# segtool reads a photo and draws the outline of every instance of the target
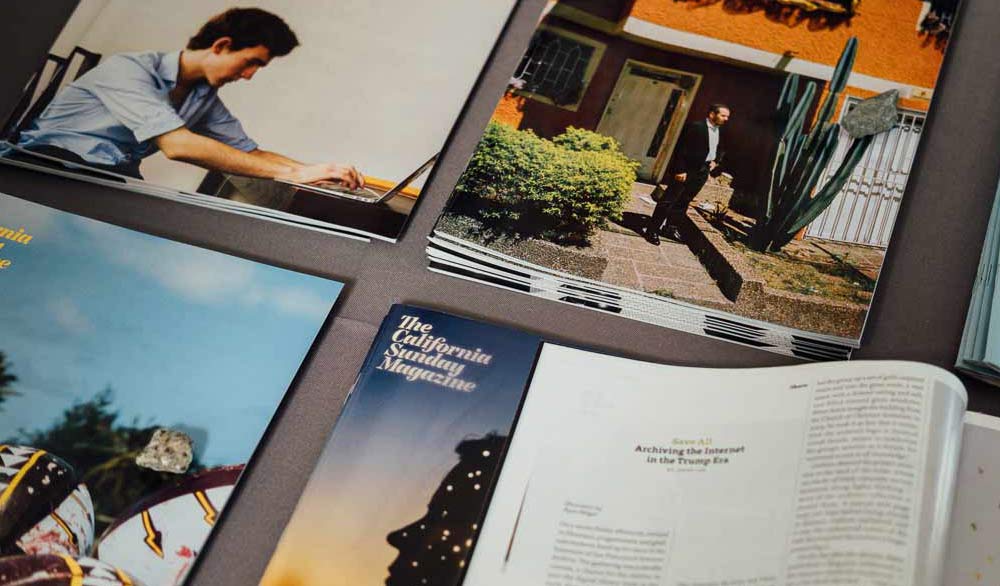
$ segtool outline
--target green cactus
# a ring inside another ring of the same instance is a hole
[[[793,73],[787,76],[776,106],[775,123],[779,138],[772,152],[770,177],[764,205],[756,224],[749,234],[748,243],[752,249],[777,251],[790,242],[798,231],[812,221],[829,206],[848,180],[874,137],[868,136],[853,140],[843,161],[822,186],[817,186],[820,177],[831,161],[839,143],[840,125],[831,121],[837,104],[846,86],[857,52],[858,40],[853,37],[848,40],[835,68],[827,92],[811,126],[807,129],[807,116],[815,102],[817,89],[815,82],[807,82],[799,97],[799,76]]]

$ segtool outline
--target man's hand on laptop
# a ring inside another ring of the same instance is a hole
[[[286,174],[279,176],[278,178],[298,183],[314,183],[322,181],[333,181],[342,183],[346,187],[353,190],[364,187],[365,183],[363,174],[354,167],[349,165],[340,165],[336,163],[324,163],[326,164],[304,165]]]

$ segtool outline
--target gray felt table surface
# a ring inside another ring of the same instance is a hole
[[[195,586],[256,584],[331,430],[347,392],[381,320],[393,302],[418,304],[533,331],[549,338],[637,358],[673,364],[725,368],[792,364],[792,359],[712,339],[682,333],[429,273],[423,247],[436,219],[531,34],[542,0],[521,1],[465,112],[451,146],[400,243],[364,243],[7,167],[0,167],[0,191],[79,214],[249,258],[345,281],[346,290],[289,394],[190,583]],[[953,367],[1000,166],[1000,116],[996,116],[1000,71],[996,58],[995,28],[1000,21],[1000,3],[990,0],[967,0],[935,96],[926,131],[893,236],[858,359],[906,359]],[[23,79],[40,62],[74,5],[74,0],[16,1],[0,5],[0,38],[7,39],[0,83],[0,112],[8,112],[21,91],[14,79]],[[972,409],[1000,416],[1000,391],[965,377]]]

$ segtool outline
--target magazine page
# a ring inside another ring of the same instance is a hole
[[[625,294],[623,303],[654,295],[663,307],[679,302],[858,345],[900,207],[958,11],[957,2],[760,1],[735,3],[721,0],[561,0],[549,4],[517,66],[435,232],[496,251],[560,280],[581,279]]]
[[[1000,364],[1000,336],[987,325],[982,336],[982,351],[981,364],[987,372],[997,369],[992,365]],[[985,324],[989,324],[991,317],[1000,315],[1000,297],[997,293],[995,272],[988,276],[987,285],[992,285],[992,289],[986,291],[988,308],[983,313],[980,318],[985,320]]]
[[[998,468],[997,449],[1000,444],[1000,418],[970,411],[966,415],[961,456],[951,526],[944,584],[955,586],[990,584],[1000,580],[1000,472]]]
[[[226,506],[227,500],[342,289],[341,283],[270,266],[110,225],[0,194],[0,330],[4,331],[0,348],[0,583],[17,582],[16,576],[85,572],[96,577],[116,566],[137,585],[174,586],[182,583]]]
[[[842,583],[937,584],[943,541],[925,533],[928,519],[937,519],[950,503],[953,474],[942,480],[927,474],[957,460],[957,450],[940,450],[941,445],[957,446],[966,393],[956,378],[942,370],[918,364],[881,362],[756,369],[711,370],[657,365],[546,344],[539,359],[467,577],[466,585],[615,583],[630,586],[653,584],[684,586]],[[943,430],[953,441],[932,440],[932,430]],[[931,528],[940,535],[948,528],[946,524]]]
[[[989,326],[994,302],[994,293],[996,281],[997,260],[1000,255],[1000,206],[1000,188],[997,189],[981,252],[979,264],[970,299],[956,363],[956,367],[979,376],[991,376],[987,354]]]
[[[131,2],[127,0],[82,0],[31,80],[16,80],[26,90],[14,112],[1,112],[3,155],[10,161],[66,172],[61,160],[77,165],[69,169],[79,178],[98,181],[121,180],[134,189],[163,188],[176,193],[197,194],[226,210],[243,203],[262,213],[361,232],[390,241],[400,235],[515,2],[511,0],[436,0],[412,4],[381,0],[354,3],[335,0],[265,0],[250,8],[225,0]]]
[[[474,545],[514,419],[541,343],[538,337],[526,333],[411,306],[396,305],[386,317],[356,383],[262,579],[263,586],[310,584],[353,586],[365,584],[458,586]]]

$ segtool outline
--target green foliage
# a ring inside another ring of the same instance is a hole
[[[759,251],[778,251],[795,237],[796,233],[820,215],[833,201],[853,172],[874,137],[868,136],[853,140],[844,158],[823,185],[818,185],[820,177],[831,161],[838,145],[840,125],[831,121],[835,108],[846,86],[857,51],[858,40],[852,36],[845,46],[832,76],[827,93],[811,126],[806,124],[808,114],[815,104],[816,84],[810,81],[799,96],[799,77],[793,73],[787,77],[776,107],[775,120],[780,137],[772,152],[771,176],[763,211],[748,238],[749,247]]]
[[[148,442],[153,433],[159,426],[124,425],[118,422],[118,413],[113,408],[113,393],[109,387],[87,401],[76,403],[65,410],[62,417],[47,429],[30,432],[20,431],[18,436],[7,439],[4,443],[24,445],[48,451],[70,463],[87,486],[95,505],[98,532],[133,503],[175,480],[178,476],[140,468],[134,464],[134,458]],[[188,470],[192,472],[202,469],[196,458]]]
[[[491,121],[456,189],[461,203],[495,232],[545,238],[555,241],[583,241],[610,219],[618,219],[627,204],[639,164],[625,157],[615,139],[585,130],[572,128],[548,141],[529,130],[517,130],[498,122]]]
[[[582,152],[588,151],[605,153],[616,158],[625,164],[631,161],[621,150],[620,144],[615,138],[588,130],[570,126],[561,134],[553,137],[552,142],[558,146],[571,151]]]
[[[11,371],[11,364],[6,360],[6,356],[0,351],[0,404],[2,404],[7,398],[18,394],[11,385],[19,379]]]

